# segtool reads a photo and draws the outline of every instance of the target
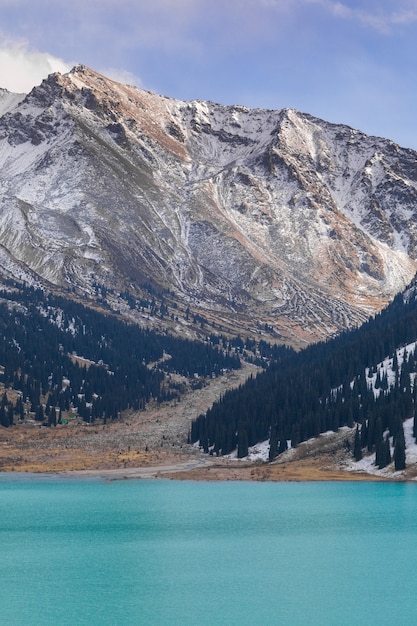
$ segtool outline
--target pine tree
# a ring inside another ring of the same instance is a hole
[[[4,392],[1,403],[1,406],[4,407],[8,406],[8,401],[6,392]]]
[[[413,435],[417,443],[417,407],[416,405],[414,411],[413,430]]]
[[[9,424],[9,420],[4,406],[0,406],[0,422],[1,426],[7,427],[11,424]]]
[[[36,410],[35,416],[35,420],[38,421],[42,422],[43,421],[45,417],[44,415],[44,411],[42,405],[39,405]]]
[[[279,438],[278,454],[280,454],[284,452],[288,449],[288,444],[287,440],[282,432]]]
[[[375,434],[375,452],[376,450],[375,459],[375,464],[381,469],[386,466],[385,459],[385,449],[383,437],[383,432],[382,421],[379,416],[376,421]]]
[[[276,457],[278,453],[277,444],[277,435],[275,423],[273,420],[271,427],[270,438],[269,445],[270,443],[269,452],[269,461],[273,461]]]
[[[367,447],[368,443],[368,428],[366,420],[364,420],[361,426],[361,432],[360,430],[361,439],[360,443],[362,448],[363,448]]]
[[[375,444],[375,420],[374,416],[370,416],[368,420],[367,439],[367,447],[369,452],[371,452],[372,451]]]
[[[389,436],[387,435],[385,439],[385,449],[386,463],[387,465],[391,463],[392,461],[390,446]]]
[[[355,461],[360,461],[362,458],[361,439],[359,431],[359,425],[357,425],[356,428],[354,442],[354,448],[353,453]]]
[[[242,427],[239,427],[238,436],[238,445],[237,456],[238,458],[242,458],[248,456],[248,437],[246,428],[244,426],[240,426]]]
[[[394,457],[395,470],[398,471],[406,469],[406,462],[405,441],[404,432],[402,423],[397,433],[395,438]]]
[[[300,425],[297,421],[297,423],[294,423],[291,432],[291,447],[295,449],[302,439],[301,440]]]
[[[386,438],[377,444],[376,459],[376,464],[380,470],[388,465],[391,461],[390,445],[388,435]]]
[[[50,426],[56,426],[57,421],[56,418],[56,410],[54,406],[51,406],[50,409],[48,417],[48,422]]]
[[[9,423],[10,427],[14,425],[14,414],[13,405],[11,404],[10,403],[7,409],[7,416]]]

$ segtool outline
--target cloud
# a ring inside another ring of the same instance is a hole
[[[140,78],[133,73],[129,71],[122,69],[114,68],[110,67],[110,68],[99,69],[98,71],[106,77],[111,79],[120,83],[138,87],[143,87],[142,82]]]
[[[41,83],[44,78],[51,73],[55,72],[66,73],[71,69],[71,65],[62,60],[47,53],[43,53],[35,50],[31,50],[25,41],[6,41],[0,44],[0,87],[6,88],[10,91],[20,93],[27,93],[36,85]]]
[[[303,0],[307,3],[312,4],[318,4],[338,18],[353,20],[369,27],[384,34],[390,33],[395,26],[414,24],[417,20],[417,2],[413,0],[401,3],[397,3],[397,8],[393,11],[388,7],[384,1],[373,2],[369,2],[367,8],[352,7],[343,2],[331,0]]]

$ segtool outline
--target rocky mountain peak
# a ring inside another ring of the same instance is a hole
[[[150,291],[177,308],[171,326],[179,333],[191,332],[188,310],[211,325],[233,332],[250,333],[267,332],[269,339],[302,345],[362,321],[388,301],[411,280],[417,269],[417,154],[387,140],[368,136],[346,126],[331,124],[292,109],[273,111],[198,101],[182,102],[113,81],[80,64],[65,75],[52,74],[25,97],[14,98],[0,91],[0,272],[71,289],[94,300],[98,285],[115,293],[111,306],[121,308],[117,294],[128,291],[138,303]],[[144,324],[150,321],[138,308],[126,312]]]

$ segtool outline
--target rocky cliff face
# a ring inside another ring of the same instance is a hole
[[[176,307],[177,332],[187,332],[186,307],[220,327],[242,333],[268,328],[269,338],[301,345],[358,323],[379,309],[410,281],[417,269],[417,154],[384,139],[370,137],[345,126],[330,124],[293,110],[270,111],[195,101],[185,103],[114,82],[80,65],[66,75],[54,74],[25,97],[0,91],[0,272],[30,281],[65,287],[93,298],[98,285],[139,296],[151,289]]]

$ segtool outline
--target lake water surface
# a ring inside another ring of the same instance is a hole
[[[147,481],[70,480],[3,475],[0,479],[0,623],[10,625],[194,625],[373,625],[404,625],[417,623],[417,484],[398,483],[274,483]]]

